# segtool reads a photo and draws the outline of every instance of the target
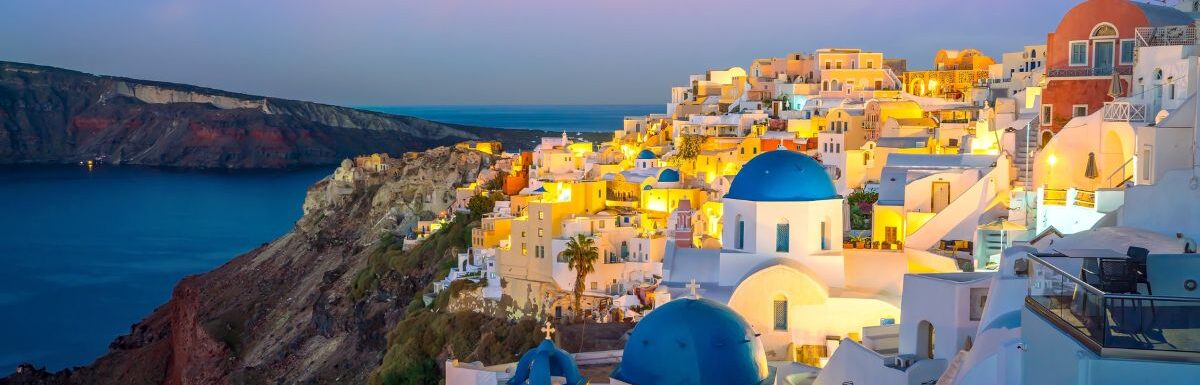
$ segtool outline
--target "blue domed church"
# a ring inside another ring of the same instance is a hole
[[[685,286],[694,280],[705,298],[725,304],[743,317],[759,336],[770,361],[799,361],[813,363],[810,357],[804,358],[802,352],[821,351],[831,338],[835,340],[860,332],[862,327],[879,325],[880,319],[899,316],[898,297],[889,286],[893,280],[872,280],[875,275],[900,277],[906,272],[904,263],[880,263],[880,271],[872,271],[871,266],[856,262],[848,263],[842,248],[847,212],[843,197],[839,196],[829,175],[819,162],[801,153],[781,149],[762,153],[746,163],[736,175],[723,199],[720,249],[677,248],[668,250],[664,258],[664,284],[656,293],[656,304],[662,304],[686,291]]]

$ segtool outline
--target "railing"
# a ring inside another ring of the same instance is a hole
[[[1114,102],[1105,102],[1103,108],[1103,121],[1128,122],[1142,122],[1146,121],[1147,106],[1143,104],[1135,104],[1123,101],[1116,101]]]
[[[1052,77],[1082,77],[1105,76],[1111,76],[1115,72],[1121,75],[1132,75],[1132,66],[1104,67],[1080,67],[1060,67],[1048,69],[1047,76]]]
[[[1095,192],[1086,190],[1076,190],[1075,198],[1073,203],[1077,206],[1089,208],[1095,208],[1096,203],[1095,196]]]
[[[1197,45],[1197,35],[1195,27],[1188,25],[1178,25],[1176,26],[1154,27],[1146,27],[1136,28],[1135,33],[1135,39],[1138,47],[1153,46]]]
[[[1043,204],[1048,205],[1065,206],[1067,201],[1067,189],[1047,189],[1049,188],[1043,190]]]
[[[1126,183],[1134,178],[1134,171],[1135,173],[1134,163],[1135,157],[1131,157],[1109,175],[1106,179],[1105,185],[1111,188],[1119,189],[1124,188]]]
[[[1200,298],[1135,295],[1106,293],[1037,256],[1027,255],[1030,265],[1028,276],[1026,305],[1030,307],[1086,346],[1102,356],[1124,356],[1151,351],[1162,353],[1187,354],[1186,361],[1200,359],[1200,345],[1200,326],[1193,323],[1200,318]],[[1169,356],[1155,355],[1159,358],[1180,358]]]

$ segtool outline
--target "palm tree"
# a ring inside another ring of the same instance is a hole
[[[569,268],[576,272],[576,279],[573,292],[573,307],[577,315],[581,314],[581,299],[585,286],[585,280],[587,275],[595,271],[595,262],[599,259],[599,254],[594,240],[582,234],[579,234],[569,240],[564,251],[559,253],[560,258],[566,260]]]

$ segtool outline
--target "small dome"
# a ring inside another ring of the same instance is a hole
[[[518,363],[512,377],[505,384],[510,385],[552,385],[551,376],[563,377],[567,380],[567,384],[587,384],[589,380],[581,375],[571,355],[559,348],[549,339],[544,339],[539,345],[523,354]]]
[[[657,159],[657,156],[653,152],[648,149],[643,149],[637,154],[636,159],[641,160],[650,160]]]
[[[725,198],[752,201],[812,201],[838,198],[835,188],[828,174],[822,165],[807,155],[787,150],[776,150],[762,153],[745,164],[735,177]]]
[[[679,172],[673,169],[668,168],[661,171],[658,177],[658,182],[670,183],[675,182],[680,182],[681,178]]]
[[[670,384],[725,385],[756,385],[769,383],[770,375],[763,347],[747,322],[727,306],[708,299],[681,298],[671,301],[652,311],[635,326],[626,344],[620,365],[613,373],[612,378],[635,385]]]

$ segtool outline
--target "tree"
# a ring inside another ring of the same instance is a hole
[[[599,257],[599,253],[594,240],[582,234],[579,234],[569,240],[565,249],[558,255],[567,262],[570,269],[576,272],[576,279],[573,292],[573,309],[577,315],[582,314],[581,307],[581,299],[585,286],[585,280],[587,275],[595,271],[595,264]]]
[[[470,197],[467,206],[473,218],[479,218],[492,211],[495,205],[495,200],[487,194],[481,194]]]

